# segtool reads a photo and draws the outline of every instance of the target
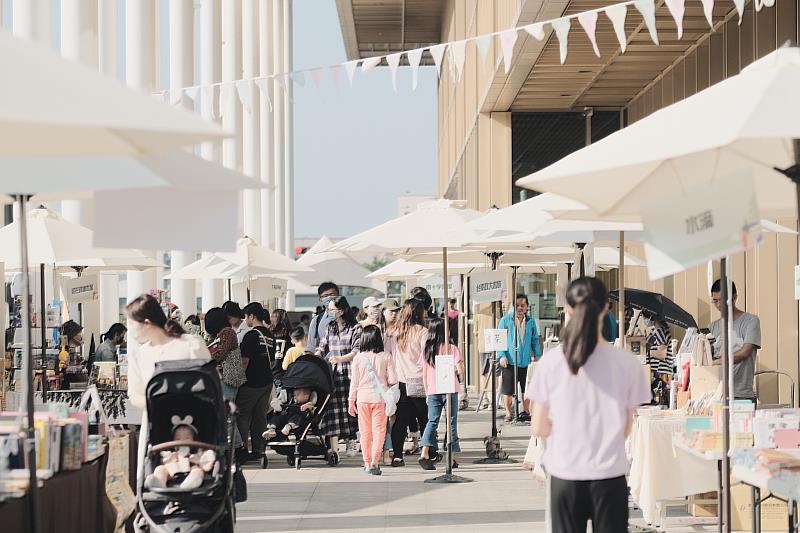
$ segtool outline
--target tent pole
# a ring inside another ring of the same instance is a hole
[[[719,514],[719,520],[723,522],[726,533],[731,533],[731,467],[728,452],[730,447],[729,376],[730,364],[728,356],[729,338],[729,325],[728,300],[730,296],[728,290],[727,259],[723,257],[720,264],[720,279],[722,304],[720,307],[722,318],[723,355],[722,359],[723,367],[723,396],[722,415],[723,450],[724,456],[722,466],[723,472],[723,499]]]
[[[512,314],[512,339],[513,361],[514,379],[513,412],[514,421],[518,421],[519,417],[518,377],[518,359],[520,355],[519,345],[521,341],[518,337],[516,325],[516,292],[517,272],[518,266],[512,266],[512,278],[510,295],[511,301],[509,310]]]
[[[41,348],[43,368],[42,387],[42,393],[43,403],[47,403],[48,382],[47,379],[47,322],[45,296],[45,265],[40,262],[40,318],[39,322],[41,334]]]
[[[619,318],[618,329],[618,335],[620,348],[625,348],[625,290],[625,235],[623,231],[619,231],[619,267],[618,271],[619,299],[619,307],[618,314]]]

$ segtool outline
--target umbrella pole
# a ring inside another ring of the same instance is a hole
[[[19,234],[21,257],[23,303],[21,311],[21,320],[23,332],[24,361],[26,362],[26,370],[27,392],[26,396],[27,410],[27,437],[26,442],[27,460],[29,472],[28,503],[30,530],[34,533],[39,532],[39,498],[36,471],[36,444],[34,424],[34,373],[30,316],[31,316],[29,267],[28,258],[27,225],[27,208],[28,196],[20,195],[16,197],[20,205]]]
[[[451,426],[452,398],[453,394],[448,392],[445,396],[445,422],[446,428],[445,445],[446,473],[442,476],[426,479],[424,483],[458,483],[471,482],[472,479],[452,474],[452,445]],[[447,305],[449,301],[448,278],[448,268],[447,247],[442,248],[443,260],[443,296],[445,303],[445,313],[444,321],[446,354],[450,354],[450,341],[449,320],[447,314]]]
[[[731,529],[731,469],[728,453],[730,445],[729,378],[730,363],[728,358],[729,336],[729,325],[730,317],[728,311],[728,300],[730,296],[728,291],[727,260],[723,256],[720,266],[721,274],[720,279],[722,304],[720,308],[722,317],[723,355],[722,359],[723,367],[723,396],[722,415],[723,450],[724,456],[722,464],[723,484],[723,500],[719,508],[719,519],[724,525],[724,530],[729,533]]]
[[[520,340],[517,333],[516,320],[516,293],[517,271],[519,267],[512,265],[512,278],[510,295],[511,299],[510,310],[512,313],[513,326],[512,337],[513,362],[514,378],[513,411],[514,423],[519,422],[519,407],[518,384],[518,359],[520,355]]]
[[[619,318],[618,329],[618,335],[620,348],[625,348],[625,262],[625,235],[623,231],[619,231],[619,265],[618,274],[619,296],[619,307],[618,314]]]
[[[41,348],[43,368],[42,387],[42,393],[43,403],[47,403],[47,392],[48,387],[47,374],[47,328],[45,294],[45,265],[40,262],[40,320],[39,322],[41,334]]]

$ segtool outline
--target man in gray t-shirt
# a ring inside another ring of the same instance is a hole
[[[755,399],[756,397],[753,386],[757,350],[760,349],[761,339],[760,321],[757,316],[737,309],[737,293],[736,286],[732,283],[733,318],[732,323],[732,335],[730,340],[733,351],[734,365],[734,399]],[[715,340],[713,346],[715,357],[719,357],[722,343],[723,325],[721,318],[710,323],[709,329]],[[720,283],[718,279],[713,285],[711,291],[712,302],[718,310],[725,302],[721,302]]]

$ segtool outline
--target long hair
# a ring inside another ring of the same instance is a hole
[[[256,317],[256,319],[266,324],[270,324],[270,313],[265,309],[261,303],[257,302],[251,302],[244,307],[242,311],[245,316],[251,315]]]
[[[376,325],[368,325],[363,327],[361,338],[361,352],[369,352],[380,353],[384,351],[384,345],[380,328]]]
[[[564,328],[562,336],[563,351],[572,374],[576,375],[582,366],[584,366],[595,349],[599,341],[599,318],[609,300],[605,285],[599,279],[592,277],[582,277],[571,282],[567,288],[566,301],[572,309],[570,319]]]
[[[272,328],[273,335],[278,338],[283,338],[291,335],[292,328],[288,313],[285,309],[278,308],[273,311],[275,319]]]
[[[127,332],[127,328],[123,324],[119,323],[115,323],[110,327],[108,331],[100,336],[100,343],[107,339],[112,339],[119,334],[123,334]]]
[[[424,305],[420,300],[413,298],[407,299],[396,320],[391,332],[397,341],[397,345],[401,350],[405,350],[407,346],[409,338],[416,326],[425,326],[424,309]]]
[[[434,314],[432,309],[433,305],[433,301],[431,296],[429,292],[423,287],[418,286],[413,288],[410,293],[410,297],[421,302],[425,310],[430,314]]]
[[[333,301],[335,307],[339,310],[343,312],[342,319],[347,326],[352,327],[356,325],[357,323],[356,317],[352,307],[351,307],[345,296],[336,296]]]
[[[442,346],[447,346],[447,340],[445,336],[445,321],[441,318],[436,317],[430,319],[428,323],[428,337],[425,345],[424,358],[431,367],[435,366],[435,359],[439,352]]]
[[[182,328],[173,328],[169,322],[174,322],[168,320],[162,308],[157,299],[148,294],[142,294],[129,303],[124,309],[128,318],[139,323],[144,323],[148,321],[154,325],[163,328],[171,337],[180,337],[179,329],[182,332]]]

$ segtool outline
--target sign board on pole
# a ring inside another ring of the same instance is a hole
[[[499,301],[506,299],[508,295],[508,284],[506,271],[497,270],[484,272],[470,274],[470,294],[473,301],[480,303]]]
[[[443,276],[432,275],[418,278],[415,285],[411,286],[420,286],[426,289],[432,298],[438,298],[440,299],[444,297]],[[449,297],[454,298],[459,296],[461,292],[460,276],[448,276],[448,293]]]
[[[484,335],[485,347],[487,352],[506,351],[508,350],[508,329],[484,329]]]
[[[759,243],[762,238],[752,173],[744,171],[690,189],[684,195],[647,204],[641,214],[644,227],[645,248],[650,280],[659,279],[705,262],[744,250]]]
[[[70,304],[83,303],[92,301],[97,299],[98,295],[98,277],[95,275],[87,275],[76,278],[66,279],[62,281],[62,288],[66,301]]]
[[[457,392],[455,385],[456,378],[455,375],[455,359],[453,355],[437,355],[435,360],[436,380],[436,391],[440,394]]]
[[[251,295],[251,301],[263,302],[271,299],[284,297],[286,293],[288,284],[287,280],[277,278],[265,277],[260,277],[251,281],[250,285]]]

